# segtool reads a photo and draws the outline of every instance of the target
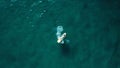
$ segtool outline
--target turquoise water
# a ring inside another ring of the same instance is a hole
[[[105,0],[0,0],[0,68],[120,68],[120,14],[120,7],[119,3],[120,3],[118,0],[109,0],[111,1]],[[64,26],[64,32],[68,33],[67,34],[67,39],[71,41],[67,44],[61,45],[57,44],[56,31],[56,27],[60,25]]]

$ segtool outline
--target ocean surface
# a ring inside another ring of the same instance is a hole
[[[120,1],[118,0],[0,0],[0,68],[120,68]],[[63,26],[64,30],[63,32],[66,32],[66,37],[69,41],[69,43],[65,44],[62,45],[57,43],[56,30],[57,26]]]

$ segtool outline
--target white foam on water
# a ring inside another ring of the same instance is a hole
[[[34,25],[31,25],[31,27],[34,27]]]
[[[34,7],[36,5],[35,1],[31,6],[32,7]]]
[[[41,1],[34,2],[31,6],[32,7],[36,6],[42,3],[44,1],[39,0]]]
[[[14,5],[12,4],[11,2],[10,7]]]
[[[30,9],[29,11],[32,12],[34,10]]]
[[[40,1],[42,0],[38,1],[38,3],[42,3],[42,1]]]
[[[60,34],[63,30],[63,26],[57,26],[57,32],[60,32]]]
[[[40,13],[40,17],[42,17],[44,13]]]
[[[46,10],[43,10],[43,12],[46,12]]]

